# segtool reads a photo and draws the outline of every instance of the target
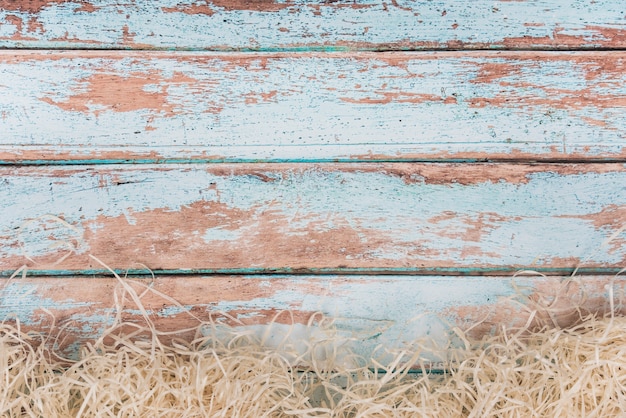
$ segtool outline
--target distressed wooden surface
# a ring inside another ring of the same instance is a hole
[[[451,326],[466,330],[472,326],[471,335],[477,337],[503,326],[512,327],[525,325],[533,308],[538,321],[549,319],[542,308],[551,303],[553,321],[565,327],[588,312],[602,314],[609,309],[609,297],[613,297],[616,309],[623,310],[625,277],[600,276],[560,277],[527,277],[347,276],[232,276],[178,277],[166,276],[155,279],[122,280],[138,295],[148,317],[160,331],[176,333],[163,338],[193,338],[193,332],[174,332],[191,329],[202,321],[257,333],[260,338],[266,333],[268,345],[277,344],[289,332],[288,341],[298,350],[304,350],[306,344],[330,335],[340,335],[342,343],[368,359],[374,354],[380,358],[388,351],[401,350],[420,338],[426,346],[438,342],[445,349]],[[0,318],[19,320],[23,330],[36,330],[58,337],[57,348],[66,355],[75,356],[81,344],[99,337],[112,324],[119,308],[122,320],[146,326],[146,321],[137,305],[119,281],[113,278],[71,279],[49,278],[26,278],[0,282]],[[315,322],[307,328],[312,316],[320,313],[334,320],[334,333],[324,334],[324,326]],[[175,304],[163,294],[180,302]]]
[[[626,59],[622,52],[558,53],[397,53],[325,54],[315,53],[282,55],[138,52],[0,52],[0,163],[93,162],[275,161],[464,160],[625,160]]]
[[[623,3],[619,0],[571,1],[567,0],[509,1],[500,0],[446,1],[419,1],[406,0],[376,1],[368,0],[312,1],[308,0],[280,1],[265,0],[257,1],[224,0],[192,1],[168,0],[136,0],[131,2],[115,0],[70,1],[64,0],[1,0],[0,5],[0,46],[12,48],[142,48],[237,50],[304,50],[319,49],[342,50],[519,48],[542,49],[624,48],[626,44],[626,27]]]
[[[180,271],[234,269],[241,271],[326,271],[334,269],[396,269],[411,273],[448,268],[460,274],[515,270],[519,268],[555,269],[567,272],[581,263],[588,267],[619,269],[626,264],[625,233],[618,230],[626,224],[626,168],[625,164],[366,164],[295,164],[143,165],[0,168],[0,238],[6,244],[0,248],[0,268],[6,275],[24,263],[39,271],[103,269],[87,256],[92,253],[114,269],[134,268],[140,263],[154,270]],[[77,253],[59,262],[70,249]],[[601,245],[615,233],[611,243]],[[66,223],[47,215],[55,214]]]
[[[55,342],[62,352],[75,356],[80,344],[100,336],[115,315],[114,295],[121,296],[121,281],[108,278],[88,279],[87,274],[103,275],[107,269],[88,255],[95,255],[112,268],[140,275],[153,268],[158,279],[126,283],[143,294],[142,302],[158,329],[176,332],[210,319],[279,340],[289,331],[293,345],[323,337],[323,330],[305,325],[317,311],[335,318],[338,329],[362,356],[381,355],[376,346],[395,350],[422,336],[445,344],[450,327],[473,328],[476,337],[499,326],[524,325],[530,311],[519,304],[559,302],[554,319],[563,326],[579,317],[575,309],[604,313],[610,296],[623,311],[624,280],[610,275],[626,265],[626,100],[626,10],[622,1],[404,1],[236,1],[0,0],[0,49],[0,69],[0,257],[0,276],[7,277],[24,264],[33,278],[0,280],[0,319],[19,319],[24,328],[61,336]],[[526,269],[563,275],[579,264],[587,274],[570,285],[564,277],[486,277]],[[122,319],[142,323],[140,308],[125,298]],[[183,305],[159,296],[155,291],[167,294]]]

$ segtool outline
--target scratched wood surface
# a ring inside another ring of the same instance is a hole
[[[558,53],[516,52],[383,53],[333,54],[239,54],[77,51],[73,52],[7,51],[0,53],[0,125],[0,164],[84,162],[286,161],[493,160],[625,160],[626,57],[620,52]]]
[[[625,233],[619,234],[619,228],[626,224],[626,164],[447,164],[371,163],[367,164],[293,164],[143,165],[1,168],[0,235],[6,244],[0,250],[0,269],[7,274],[24,263],[37,270],[49,272],[103,269],[87,256],[95,255],[112,268],[123,269],[142,264],[156,271],[214,271],[233,268],[239,271],[309,271],[387,269],[391,271],[416,272],[445,270],[467,275],[530,268],[567,273],[578,264],[617,271],[626,264]],[[70,249],[76,253],[59,261]],[[47,215],[56,214],[64,223]],[[614,234],[612,242],[602,244]]]
[[[392,351],[423,335],[444,344],[451,327],[472,328],[477,337],[500,326],[524,325],[530,312],[518,303],[559,301],[555,319],[564,325],[576,319],[580,304],[584,312],[605,312],[610,295],[623,307],[623,278],[612,276],[626,265],[626,56],[626,10],[621,0],[451,1],[238,1],[0,0],[0,278],[0,319],[19,319],[26,329],[60,335],[59,349],[75,357],[81,344],[99,336],[112,320],[121,286],[92,255],[119,272],[144,277],[150,268],[158,277],[130,285],[143,293],[142,302],[159,329],[177,331],[208,319],[264,334],[273,320],[276,340],[290,329],[294,345],[320,337],[321,328],[304,326],[316,312],[337,318],[337,325],[358,353],[368,357],[380,346]],[[121,307],[124,319],[142,324],[140,310],[127,298]],[[518,269],[531,269],[557,276],[510,278]],[[20,266],[27,266],[29,278],[8,279]],[[574,266],[587,274],[564,286]],[[179,301],[181,306],[153,292],[160,291]]]
[[[349,348],[369,359],[372,354],[379,358],[387,353],[406,348],[418,339],[438,353],[434,342],[446,346],[450,326],[466,330],[473,326],[471,333],[477,337],[502,326],[512,327],[525,325],[531,312],[524,305],[536,308],[537,321],[548,319],[540,307],[557,300],[552,306],[552,320],[563,325],[570,323],[581,313],[595,312],[601,314],[609,309],[608,296],[612,296],[618,309],[623,309],[625,277],[600,276],[562,277],[527,277],[354,276],[236,276],[177,277],[169,276],[136,280],[122,279],[124,284],[135,292],[149,318],[160,331],[173,333],[163,338],[193,338],[194,332],[177,332],[195,327],[202,322],[220,327],[226,325],[257,334],[261,339],[265,334],[269,345],[277,344],[288,334],[292,350],[304,350],[306,343],[319,342],[331,335],[340,335],[339,350]],[[145,319],[128,290],[115,278],[66,279],[60,278],[28,278],[11,281],[0,289],[0,318],[19,319],[23,331],[35,330],[57,338],[57,349],[66,355],[75,357],[81,345],[97,338],[113,323],[118,309],[122,320],[146,326]],[[334,319],[333,331],[325,335],[323,326],[306,327],[312,317],[320,319],[319,313]],[[270,333],[264,325],[273,322]],[[213,327],[207,326],[204,333],[209,334]]]
[[[571,1],[567,0],[509,1],[500,0],[434,1],[392,0],[388,2],[367,0],[314,1],[308,0],[281,1],[267,0],[250,1],[232,0],[185,1],[175,0],[136,0],[131,2],[116,0],[71,1],[63,0],[1,0],[0,5],[0,46],[12,48],[78,48],[260,50],[304,50],[469,49],[500,48],[551,49],[622,48],[626,47],[626,27],[623,3],[619,0]]]

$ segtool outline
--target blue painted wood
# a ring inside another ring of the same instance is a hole
[[[503,1],[486,0],[460,1],[448,0],[424,1],[402,0],[383,2],[368,0],[313,1],[309,0],[269,1],[210,0],[206,2],[170,0],[135,0],[131,2],[115,0],[68,1],[63,0],[1,0],[0,5],[0,48],[29,48],[182,49],[264,51],[321,51],[456,49],[555,49],[624,48],[626,44],[623,3],[619,0],[572,1],[564,0]]]
[[[89,163],[260,162],[408,161],[626,161],[625,132],[626,59],[619,52],[568,53],[469,53],[303,54],[299,55],[117,52],[6,52],[0,53],[0,119],[3,134],[0,138],[0,162],[4,164]]]
[[[489,332],[496,325],[523,325],[534,301],[559,297],[557,321],[566,324],[578,318],[578,309],[601,313],[606,310],[607,286],[617,285],[611,295],[623,299],[621,278],[613,278],[625,264],[626,191],[624,102],[626,29],[622,1],[395,1],[379,3],[366,0],[327,2],[310,1],[242,2],[231,0],[186,3],[175,0],[121,2],[117,0],[0,0],[0,48],[15,48],[0,52],[0,269],[0,318],[19,319],[26,329],[50,332],[50,312],[64,331],[62,351],[75,356],[80,345],[98,336],[112,319],[111,290],[120,280],[85,277],[112,273],[89,254],[102,258],[115,272],[141,276],[149,266],[159,277],[149,285],[180,301],[180,306],[149,292],[145,302],[158,327],[180,330],[189,326],[188,308],[205,319],[214,314],[244,331],[262,334],[282,310],[292,311],[294,325],[279,315],[278,334],[295,328],[294,345],[320,337],[319,330],[303,326],[317,311],[334,317],[356,350],[368,359],[379,345],[394,351],[420,335],[445,343],[451,326]],[[566,275],[579,265],[578,273],[605,275],[576,278],[522,278],[486,277],[531,268],[542,274]],[[573,53],[497,52],[476,50],[579,50]],[[136,306],[122,306],[124,316],[132,321],[142,321]],[[436,53],[368,53],[367,51],[462,50]],[[440,162],[465,164],[365,164],[380,161]],[[524,164],[536,160],[604,163],[600,164]],[[28,279],[6,279],[26,265]],[[50,49],[95,49],[100,51],[54,51]],[[521,309],[511,298],[527,303],[529,310]],[[223,51],[217,54],[173,50]],[[508,163],[481,165],[484,159]]]
[[[579,265],[612,272],[626,265],[626,251],[623,227],[626,223],[626,169],[624,164],[265,164],[212,165],[145,165],[0,168],[3,186],[0,190],[0,238],[5,243],[0,249],[0,271],[13,271],[25,263],[36,270],[80,272],[103,268],[87,256],[93,253],[113,269],[140,268],[169,271],[297,272],[380,271],[418,273],[447,271],[463,275],[534,268],[564,272]]]
[[[130,289],[140,295],[142,307],[157,329],[182,331],[168,338],[193,338],[193,332],[183,332],[201,324],[231,325],[237,332],[273,336],[265,340],[269,345],[277,344],[285,337],[291,349],[284,355],[292,356],[294,351],[304,351],[307,343],[322,343],[330,334],[340,356],[350,350],[366,359],[375,357],[382,361],[391,353],[409,348],[417,341],[423,344],[424,356],[435,363],[452,336],[451,328],[466,330],[471,327],[476,337],[502,326],[512,327],[525,325],[532,311],[523,307],[535,308],[535,321],[552,320],[565,325],[578,318],[579,313],[593,312],[601,314],[608,309],[607,298],[611,288],[613,297],[623,301],[624,277],[613,278],[608,276],[552,277],[531,276],[511,277],[369,276],[365,275],[347,276],[244,276],[215,275],[202,277],[162,277],[139,280],[106,278],[96,279],[30,278],[11,281],[0,289],[0,318],[19,320],[23,331],[36,330],[46,336],[59,336],[55,349],[67,356],[76,357],[81,345],[98,337],[113,324],[117,311],[127,321],[141,325],[146,323],[142,313],[129,297],[121,298],[122,291]],[[542,308],[541,300],[553,300],[558,294],[558,303],[553,305],[551,319]],[[323,315],[334,320],[334,325],[318,323]],[[116,306],[115,295],[124,302]],[[211,327],[206,326],[205,333],[211,332]],[[169,335],[161,335],[165,343]],[[54,325],[50,313],[57,319]]]

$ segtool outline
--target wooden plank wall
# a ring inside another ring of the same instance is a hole
[[[624,281],[615,276],[626,263],[626,54],[626,15],[621,1],[379,1],[132,1],[0,0],[0,278],[0,315],[37,330],[51,331],[51,313],[65,333],[62,349],[74,354],[79,344],[98,335],[110,323],[114,310],[112,291],[120,284],[107,269],[129,275],[138,289],[148,286],[179,301],[179,305],[150,291],[144,304],[156,325],[168,330],[184,329],[196,321],[183,311],[188,308],[196,317],[259,330],[276,318],[278,327],[294,322],[300,327],[294,338],[307,337],[307,323],[317,311],[332,316],[365,356],[380,345],[392,350],[422,335],[443,340],[450,326],[466,328],[484,320],[473,332],[526,323],[528,312],[516,300],[537,301],[561,295],[557,321],[570,322],[579,303],[588,311],[606,311],[609,286],[620,310]],[[141,314],[129,301],[124,308],[125,319],[141,322]],[[542,273],[513,279],[518,270]],[[23,265],[28,275],[9,279]],[[567,278],[579,266],[574,286]]]

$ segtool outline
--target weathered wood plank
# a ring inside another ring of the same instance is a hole
[[[626,265],[626,237],[618,230],[626,224],[626,166],[622,164],[365,164],[320,164],[144,165],[0,168],[0,240],[0,269],[5,275],[25,263],[32,268],[49,272],[103,268],[87,255],[96,255],[112,268],[121,269],[145,266],[155,270],[234,269],[304,271],[399,269],[411,273],[447,268],[461,274],[507,271],[525,268],[568,270],[582,263],[588,267],[619,269]]]
[[[335,320],[334,328],[345,345],[367,358],[374,352],[379,356],[398,350],[421,338],[426,345],[438,342],[445,350],[452,326],[465,330],[472,327],[472,335],[478,337],[497,328],[525,325],[532,311],[536,311],[536,321],[549,320],[543,307],[551,306],[552,319],[559,325],[566,326],[588,312],[601,314],[609,310],[611,296],[618,310],[623,309],[625,277],[581,276],[572,281],[561,277],[471,277],[342,276],[211,276],[207,277],[160,277],[156,279],[123,280],[141,299],[141,304],[157,329],[182,339],[193,339],[193,332],[186,331],[204,321],[250,331],[262,337],[271,322],[275,322],[268,344],[280,342],[285,334],[292,332],[288,342],[298,349],[304,349],[306,341],[324,339],[324,327],[314,322],[312,327],[306,328],[311,316],[320,313]],[[121,309],[121,320],[146,326],[145,319],[130,295],[118,280],[111,278],[84,278],[31,278],[0,282],[0,317],[8,321],[19,319],[22,328],[61,337],[57,341],[59,350],[67,355],[75,355],[80,345],[99,337],[114,321],[117,309]]]
[[[117,0],[70,1],[66,0],[1,0],[0,5],[0,46],[11,48],[139,48],[241,50],[300,50],[323,49],[340,50],[500,48],[570,49],[575,48],[626,48],[626,29],[623,4],[620,0],[602,0],[575,2],[565,0],[515,1],[493,0],[416,2],[409,0],[378,2],[370,0],[341,1],[254,1],[220,0],[200,1],[160,0],[138,0],[130,2]]]
[[[92,162],[283,161],[444,160],[624,160],[626,156],[626,59],[622,53],[458,53],[304,54],[295,55],[132,52],[5,52],[0,53],[0,163]]]

